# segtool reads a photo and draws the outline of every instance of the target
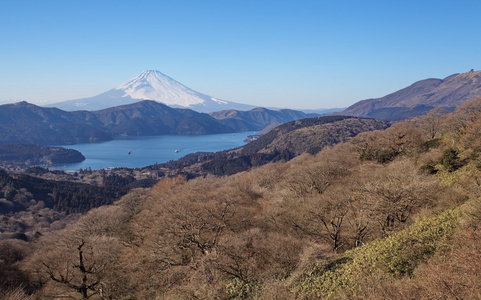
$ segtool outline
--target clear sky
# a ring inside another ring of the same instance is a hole
[[[346,107],[360,100],[384,96],[424,78],[443,78],[452,74],[481,69],[481,28],[480,24],[481,0],[452,1],[391,1],[255,0],[123,1],[119,0],[0,0],[0,102],[14,102],[23,100],[38,104],[93,96],[115,87],[146,70],[158,70],[193,89],[220,99],[249,104],[300,109]]]

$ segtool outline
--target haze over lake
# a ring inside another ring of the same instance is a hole
[[[255,133],[254,131],[236,133],[187,136],[185,135],[170,135],[143,137],[137,137],[126,139],[116,140],[100,143],[94,143],[70,145],[57,145],[65,148],[74,149],[80,151],[87,159],[80,163],[57,166],[54,168],[65,169],[77,169],[84,168],[101,169],[109,167],[120,167],[137,168],[178,159],[188,154],[198,152],[215,152],[239,147],[245,145],[244,138]]]

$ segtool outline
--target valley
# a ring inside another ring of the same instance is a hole
[[[245,145],[244,139],[249,135],[255,133],[251,131],[243,132],[201,135],[167,135],[136,137],[131,137],[124,139],[118,139],[101,143],[90,143],[70,145],[62,145],[61,147],[77,150],[85,155],[86,159],[81,162],[67,164],[55,165],[50,167],[66,170],[73,170],[91,168],[94,170],[101,169],[109,169],[122,167],[127,168],[139,169],[147,166],[179,159],[184,156],[192,153],[201,152],[215,152],[240,147]]]
[[[74,176],[92,183],[71,185],[66,178],[51,181],[44,178],[56,174],[41,168],[26,170],[27,174],[1,172],[3,215],[1,225],[4,232],[0,247],[18,254],[14,261],[2,260],[2,270],[9,271],[8,286],[25,286],[23,291],[42,298],[52,294],[81,297],[75,287],[85,278],[86,282],[102,281],[102,291],[110,297],[155,298],[160,291],[162,298],[221,298],[298,299],[355,297],[381,299],[423,298],[446,290],[446,284],[457,287],[456,294],[470,297],[478,281],[480,267],[469,258],[479,251],[479,176],[479,132],[481,97],[461,105],[454,113],[424,116],[392,124],[372,119],[334,116],[294,121],[279,126],[257,140],[240,148],[218,153],[200,153],[161,165],[155,165],[142,169],[158,172],[165,170],[160,181],[139,180],[130,169],[118,169],[114,172],[86,170]],[[80,254],[91,273],[85,274],[76,267]],[[470,278],[464,286],[456,285],[457,278]],[[67,273],[71,274],[68,281],[57,280]],[[87,295],[97,295],[94,287]],[[385,288],[373,289],[374,284]]]
[[[215,152],[199,152],[186,155],[179,159],[163,163],[158,163],[143,167],[93,168],[82,168],[66,173],[60,170],[37,167],[28,168],[24,170],[6,171],[0,189],[5,195],[13,195],[5,198],[5,203],[0,204],[0,209],[13,220],[18,219],[18,224],[24,224],[24,211],[34,212],[38,201],[42,201],[41,208],[58,217],[41,221],[48,227],[41,230],[44,234],[50,231],[49,224],[55,222],[60,223],[70,219],[69,214],[84,212],[97,206],[111,203],[132,189],[142,187],[150,187],[162,178],[177,176],[182,176],[188,179],[230,175],[275,162],[286,162],[304,153],[316,154],[323,149],[346,141],[361,132],[384,129],[391,125],[386,122],[359,118],[332,116],[289,122],[277,127],[254,142],[232,149]],[[19,230],[31,239],[35,233],[39,221],[29,221],[28,225],[21,225],[2,228],[5,234],[13,234]],[[137,154],[134,150],[130,156],[125,150],[121,152],[122,157],[131,157]],[[244,136],[234,137],[241,142]],[[92,199],[88,199],[90,193],[95,193]],[[171,149],[171,154],[178,155]],[[200,135],[199,140],[206,139]],[[227,138],[232,139],[230,133]],[[110,195],[106,199],[104,194]],[[295,148],[290,145],[297,144]]]
[[[231,115],[231,117],[217,114],[211,115],[187,109],[176,109],[151,100],[145,100],[136,103],[97,111],[79,111],[69,112],[54,108],[45,108],[25,102],[21,102],[12,104],[0,105],[0,144],[27,143],[46,145],[52,145],[103,142],[121,138],[144,136],[169,135],[194,135],[228,133],[234,133],[240,131],[248,131],[261,130],[273,123],[282,123],[307,117],[318,116],[314,114],[305,114],[299,111],[285,110],[276,111],[265,109],[257,109],[241,113],[234,110],[220,113]]]
[[[479,28],[480,1],[134,1],[2,1],[0,17],[0,300],[419,300],[481,300],[481,70]]]
[[[257,132],[251,142],[220,151],[204,149],[169,161],[144,165],[78,168],[70,172],[30,165],[34,161],[45,165],[70,159],[83,159],[77,151],[33,145],[4,144],[3,158],[21,157],[26,164],[0,170],[0,263],[3,270],[1,291],[8,293],[14,288],[22,295],[48,298],[50,294],[78,298],[78,283],[101,281],[102,289],[92,287],[86,294],[95,297],[101,292],[111,298],[148,299],[160,293],[166,298],[275,299],[350,298],[355,295],[383,299],[389,291],[390,299],[407,293],[421,298],[443,288],[443,281],[453,285],[452,279],[432,279],[433,273],[447,276],[436,268],[437,262],[450,267],[442,255],[448,246],[457,258],[459,240],[481,224],[471,216],[479,210],[479,127],[481,97],[448,105],[446,101],[418,117],[399,113],[403,103],[380,100],[374,114],[392,109],[397,111],[385,120],[336,114],[319,116],[292,110],[252,109],[248,111],[230,110],[208,113],[175,108],[150,100],[93,111],[65,111],[55,108],[46,108],[23,102],[0,106],[0,124],[4,130],[0,137],[3,142],[76,144],[82,142],[110,141],[114,146],[105,152],[115,161],[115,150],[121,150],[121,157],[147,156],[134,148],[128,150],[114,143],[130,138],[158,152],[152,135],[162,143],[162,134],[172,135],[167,150],[174,157],[185,150],[171,141],[191,140],[195,144],[208,144],[206,135],[230,137],[235,129],[244,132],[235,137],[238,143]],[[78,260],[84,254],[92,272],[85,274],[74,264],[65,269],[62,264]],[[370,285],[380,283],[388,288],[374,291]],[[454,75],[450,78],[475,78],[477,73],[468,76]],[[13,261],[7,260],[11,250],[18,256]],[[366,281],[359,285],[353,285],[361,275]],[[425,276],[429,276],[431,286],[423,286]],[[400,121],[389,121],[394,115],[403,117]],[[474,245],[476,237],[463,240]],[[426,89],[414,89],[422,96]],[[422,102],[416,102],[416,116]]]

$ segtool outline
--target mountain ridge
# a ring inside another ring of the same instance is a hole
[[[431,78],[418,81],[404,88],[380,98],[368,99],[360,101],[337,114],[365,117],[377,118],[382,120],[395,121],[424,114],[431,109],[438,107],[443,107],[450,111],[464,103],[477,97],[481,96],[481,71],[476,71],[472,70],[466,73],[457,73],[442,79]]]
[[[294,110],[286,109],[277,110],[277,111],[259,107],[248,111],[228,110],[210,113],[210,115],[220,121],[223,125],[238,128],[246,131],[259,130],[263,129],[268,126],[274,124],[278,124],[305,118],[317,117],[320,115],[313,113],[307,114],[303,112]]]
[[[257,114],[259,120],[255,120],[256,111],[244,114],[252,117],[241,120],[228,121],[229,119],[219,120],[208,114],[186,109],[174,108],[152,100],[144,100],[131,104],[113,107],[97,111],[87,111],[83,110],[70,112],[55,108],[47,108],[24,102],[0,105],[0,144],[9,144],[28,143],[44,145],[53,145],[98,142],[106,141],[125,136],[143,136],[168,134],[183,135],[226,133],[249,130],[260,130],[267,126],[273,120],[280,123],[307,117],[305,113],[294,111],[281,113],[265,109],[257,109],[264,114]]]

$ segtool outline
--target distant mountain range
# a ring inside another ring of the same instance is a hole
[[[153,100],[175,108],[186,108],[201,112],[211,112],[229,109],[246,110],[252,109],[256,106],[237,103],[219,99],[200,93],[189,88],[159,71],[151,70],[143,72],[132,79],[120,85],[115,88],[93,97],[80,99],[69,100],[48,105],[50,107],[56,107],[63,110],[69,111],[84,110],[93,111],[123,105],[130,104],[144,100]]]
[[[232,110],[211,114],[201,113],[188,109],[172,108],[166,105],[150,100],[145,100],[132,104],[114,107],[97,111],[77,111],[69,112],[54,108],[41,107],[25,102],[21,102],[13,104],[0,105],[0,144],[28,143],[46,145],[70,144],[105,141],[126,136],[145,136],[169,134],[184,135],[225,133],[249,130],[260,130],[272,123],[281,123],[313,116],[296,111],[288,110],[275,111],[260,108],[245,112]]]
[[[318,115],[291,110],[273,110],[262,108],[255,108],[248,111],[237,109],[219,110],[220,108],[234,106],[231,102],[218,100],[191,90],[181,84],[157,71],[146,71],[135,78],[110,91],[82,102],[86,106],[78,106],[81,102],[74,100],[63,103],[72,107],[82,108],[116,104],[123,101],[130,102],[138,98],[155,98],[155,100],[143,100],[138,102],[92,111],[83,110],[65,111],[58,108],[41,107],[25,102],[0,105],[0,144],[27,143],[46,145],[68,144],[105,141],[125,136],[140,136],[170,134],[202,134],[223,133],[249,130],[254,131],[262,130],[266,127],[295,120],[313,117]],[[358,116],[393,121],[424,114],[431,109],[437,107],[444,107],[451,110],[469,100],[481,96],[481,71],[472,71],[465,73],[452,75],[443,79],[429,79],[418,81],[410,86],[378,99],[362,100],[336,115]],[[169,104],[197,108],[202,107],[217,110],[209,114],[197,112],[190,109],[174,108],[159,102],[161,100]]]
[[[452,110],[467,101],[481,96],[481,71],[472,71],[459,74],[454,74],[443,79],[427,79],[419,81],[407,87],[381,98],[362,100],[337,114],[344,115],[357,116],[374,118],[382,120],[396,121],[411,117],[422,115],[436,107],[445,107],[448,111]]]

